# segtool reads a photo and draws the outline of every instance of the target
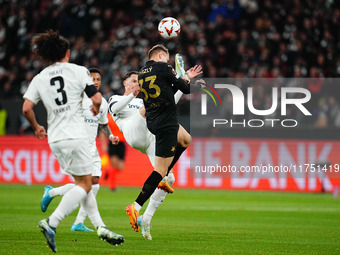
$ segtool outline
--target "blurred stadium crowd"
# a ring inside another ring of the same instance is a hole
[[[33,56],[31,43],[32,37],[37,33],[50,29],[58,30],[71,41],[71,62],[86,66],[99,66],[102,71],[102,92],[106,98],[115,93],[121,93],[121,77],[126,71],[139,70],[146,60],[147,52],[152,45],[160,42],[166,45],[172,54],[178,52],[184,55],[187,68],[196,64],[202,64],[204,71],[203,77],[272,78],[297,77],[297,78],[340,77],[340,2],[335,0],[290,0],[282,1],[260,0],[133,0],[129,1],[119,0],[11,0],[0,0],[0,99],[21,98],[34,75],[42,70],[43,64]],[[333,86],[325,86],[321,84],[310,83],[306,85],[315,96],[311,106],[314,118],[307,123],[320,127],[331,126],[340,126],[340,89]],[[165,41],[158,35],[157,26],[159,21],[168,15],[178,19],[182,27],[181,35],[174,40]],[[266,107],[266,97],[271,96],[271,90],[262,88],[263,98],[258,99],[258,108]]]

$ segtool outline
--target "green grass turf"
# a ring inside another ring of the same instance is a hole
[[[70,228],[76,216],[76,211],[63,220],[57,229],[56,242],[59,254],[215,254],[340,254],[340,198],[334,200],[331,194],[319,194],[264,192],[209,190],[194,190],[176,189],[174,194],[168,196],[153,218],[151,233],[153,237],[153,241],[145,241],[140,234],[133,231],[129,225],[129,220],[124,210],[125,206],[134,201],[140,189],[128,188],[119,188],[117,192],[111,192],[107,187],[102,187],[98,194],[98,204],[103,219],[109,228],[125,237],[126,241],[123,245],[115,247],[99,239],[95,233],[87,233],[71,232]],[[46,247],[44,239],[37,226],[39,220],[48,217],[56,207],[61,197],[53,199],[46,213],[40,212],[40,201],[44,186],[7,185],[0,184],[0,254],[50,254],[50,250]],[[87,218],[85,224],[89,227],[93,227]]]

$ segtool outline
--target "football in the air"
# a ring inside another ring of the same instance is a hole
[[[163,18],[159,23],[158,28],[159,33],[163,38],[168,39],[172,38],[177,37],[180,32],[180,24],[175,18],[171,17],[165,17],[167,18]]]

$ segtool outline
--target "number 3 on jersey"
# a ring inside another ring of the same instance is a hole
[[[59,84],[59,89],[58,87],[57,92],[62,94],[62,99],[60,102],[59,98],[55,98],[55,101],[57,105],[63,105],[67,103],[67,96],[65,90],[63,90],[64,86],[64,81],[62,77],[60,76],[56,76],[58,77],[55,77],[50,80],[50,84],[51,86],[55,86],[57,81]]]
[[[147,101],[149,97],[152,98],[156,98],[160,95],[161,91],[160,87],[158,85],[154,84],[154,80],[155,81],[157,77],[156,75],[151,75],[153,76],[146,77],[145,79],[141,79],[137,82],[139,82],[141,92],[144,94],[144,100]],[[149,85],[149,94],[143,86],[144,80],[146,81],[144,82],[150,82]],[[154,90],[154,93],[150,93],[151,88],[152,89]]]

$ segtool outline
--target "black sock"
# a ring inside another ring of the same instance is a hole
[[[158,172],[155,171],[154,170],[145,182],[141,192],[135,201],[141,206],[148,200],[153,193],[157,187],[159,183],[163,178]]]
[[[177,146],[176,149],[175,154],[173,160],[170,165],[168,169],[168,174],[169,172],[173,167],[176,163],[180,157],[182,153],[186,150],[186,148]]]

